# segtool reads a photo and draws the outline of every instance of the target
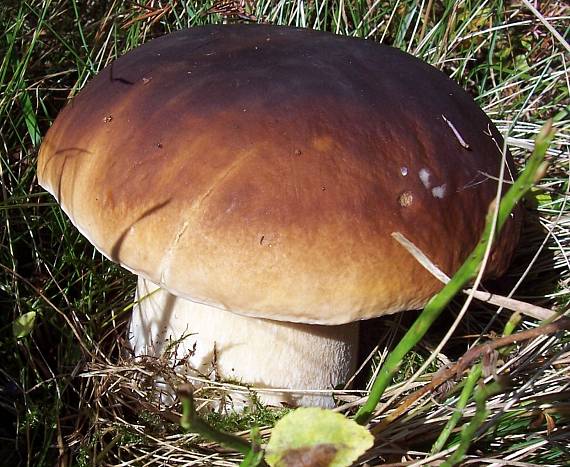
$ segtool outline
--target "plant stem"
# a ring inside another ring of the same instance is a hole
[[[180,422],[183,429],[200,435],[209,440],[220,444],[228,448],[239,452],[244,455],[248,454],[251,448],[250,444],[244,439],[238,436],[223,432],[215,429],[199,417],[196,413],[192,391],[187,388],[180,390],[180,395],[182,402],[183,413]]]
[[[481,365],[479,364],[472,368],[466,380],[455,409],[452,415],[441,432],[438,438],[432,447],[431,453],[434,454],[440,452],[443,448],[453,430],[461,418],[464,410],[468,403],[474,388],[482,373]]]
[[[435,454],[441,451],[444,447],[453,430],[463,415],[463,411],[467,405],[477,382],[482,374],[482,365],[478,364],[473,366],[467,378],[463,387],[458,401],[455,410],[438,437],[432,448],[431,453]],[[506,324],[504,329],[503,336],[510,336],[520,321],[520,313],[514,313]]]
[[[489,412],[486,406],[486,400],[490,397],[502,391],[502,386],[498,381],[487,385],[481,385],[480,389],[475,391],[474,397],[476,404],[476,412],[469,424],[464,426],[461,432],[461,440],[459,446],[449,459],[444,462],[440,467],[452,467],[462,460],[476,434],[476,432],[485,420]]]

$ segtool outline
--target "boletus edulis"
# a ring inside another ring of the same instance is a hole
[[[215,362],[217,376],[261,387],[297,389],[299,393],[273,392],[262,397],[268,402],[330,406],[333,398],[325,392],[347,380],[355,368],[359,321],[422,306],[443,286],[390,236],[399,231],[451,276],[478,242],[490,203],[496,196],[501,165],[506,159],[505,184],[512,180],[512,160],[502,158],[502,136],[472,98],[442,72],[399,50],[372,42],[310,30],[262,25],[228,25],[191,28],[155,39],[121,57],[98,74],[59,114],[41,146],[38,164],[38,181],[55,197],[74,224],[101,253],[139,276],[136,299],[128,336],[136,355],[159,355],[175,340],[175,357],[208,376]],[[505,227],[487,267],[487,275],[499,276],[509,263],[520,230],[516,216]]]

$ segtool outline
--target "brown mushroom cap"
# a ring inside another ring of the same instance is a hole
[[[252,316],[311,323],[338,324],[422,306],[442,285],[391,237],[393,231],[401,232],[451,276],[479,240],[488,206],[496,194],[503,141],[492,123],[464,91],[440,71],[394,48],[311,30],[257,25],[199,27],[178,32],[153,40],[115,61],[90,82],[59,115],[42,144],[38,165],[38,179],[57,199],[77,227],[103,254],[179,296]],[[500,275],[510,261],[520,223],[510,221],[500,239],[487,272]]]

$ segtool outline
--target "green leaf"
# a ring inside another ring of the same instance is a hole
[[[15,321],[14,319],[12,326],[14,338],[15,337],[18,339],[22,338],[28,335],[33,330],[34,322],[35,324],[36,312],[32,311],[19,316]]]
[[[29,96],[26,92],[23,92],[21,96],[21,104],[22,104],[25,121],[28,131],[31,140],[34,147],[36,147],[40,144],[41,140],[41,135],[32,102]]]
[[[537,208],[544,205],[550,205],[553,201],[551,194],[533,186],[529,191],[526,196],[527,200],[533,208]]]
[[[273,467],[291,467],[301,465],[314,465],[336,467],[344,467],[349,466],[360,456],[373,445],[373,437],[369,431],[355,422],[338,413],[318,408],[300,408],[289,413],[276,424],[266,450],[266,462]]]

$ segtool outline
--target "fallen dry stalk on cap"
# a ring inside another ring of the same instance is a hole
[[[542,320],[555,319],[558,315],[555,311],[511,298],[483,291],[467,288],[462,291],[466,294],[471,294],[478,300],[508,309],[512,311],[516,311],[535,319]],[[392,237],[399,243],[428,271],[435,277],[443,283],[446,284],[450,281],[450,277],[448,276],[439,268],[412,242],[399,232],[393,232]]]

